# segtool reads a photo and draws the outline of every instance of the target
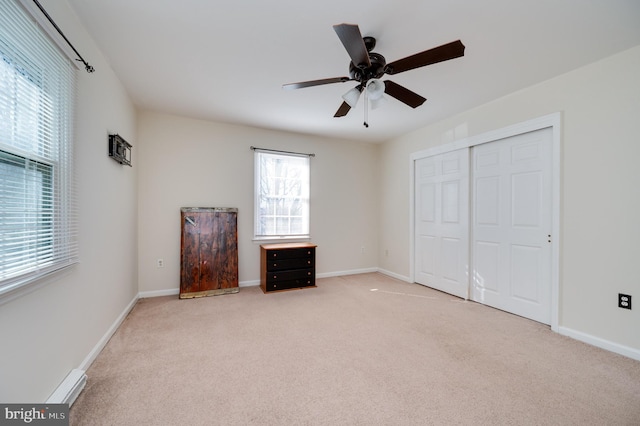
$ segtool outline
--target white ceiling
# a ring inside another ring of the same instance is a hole
[[[636,0],[393,0],[325,0],[314,2],[299,0],[68,0],[99,46],[138,107],[202,119],[371,142],[381,142],[515,91],[640,44],[640,1]],[[414,110],[392,98],[382,108],[369,112],[369,129],[363,126],[363,100],[344,118],[332,118],[342,101],[341,95],[358,83],[352,81],[295,90],[283,90],[281,84],[348,75],[349,56],[331,26],[341,23],[358,24],[363,35],[377,38],[376,51],[390,62],[459,39],[467,46],[464,57],[386,77],[427,98],[426,103]]]

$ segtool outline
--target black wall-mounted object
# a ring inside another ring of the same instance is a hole
[[[131,151],[132,145],[127,142],[121,137],[117,134],[112,134],[114,135],[109,135],[109,156],[119,163],[125,165],[132,166],[131,161]]]

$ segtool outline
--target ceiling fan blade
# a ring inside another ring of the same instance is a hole
[[[367,67],[371,66],[369,55],[358,25],[355,25],[343,23],[343,24],[334,25],[333,28],[347,51],[354,65],[358,67]]]
[[[351,80],[351,78],[344,76],[346,77],[339,77],[308,81],[294,83],[284,84],[283,89],[291,90],[327,84],[336,83],[346,82]]]
[[[460,40],[459,40],[424,51],[407,57],[390,63],[385,68],[385,73],[391,75],[396,74],[417,68],[464,56],[465,47]]]
[[[385,85],[385,93],[393,97],[411,107],[415,108],[423,104],[427,99],[400,85],[388,80],[384,81]]]
[[[351,108],[347,102],[343,102],[335,114],[334,117],[342,117],[346,115],[350,110]]]

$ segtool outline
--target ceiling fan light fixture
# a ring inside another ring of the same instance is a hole
[[[387,102],[387,98],[383,96],[378,97],[380,98],[375,99],[369,98],[370,100],[371,110],[375,110],[383,106]]]
[[[344,94],[342,97],[347,104],[352,108],[355,108],[356,105],[360,96],[361,92],[357,87],[354,87]]]
[[[381,98],[385,91],[385,83],[378,79],[372,79],[367,82],[366,87],[367,93],[370,100],[373,101],[377,100]]]

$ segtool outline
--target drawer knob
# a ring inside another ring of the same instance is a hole
[[[308,275],[311,275],[311,272],[308,272]]]
[[[311,264],[311,262],[312,261],[308,260],[308,264]]]
[[[275,275],[272,277],[275,279],[278,277]]]
[[[277,263],[273,263],[273,267],[277,267]]]
[[[273,257],[277,257],[277,253],[273,253]]]

